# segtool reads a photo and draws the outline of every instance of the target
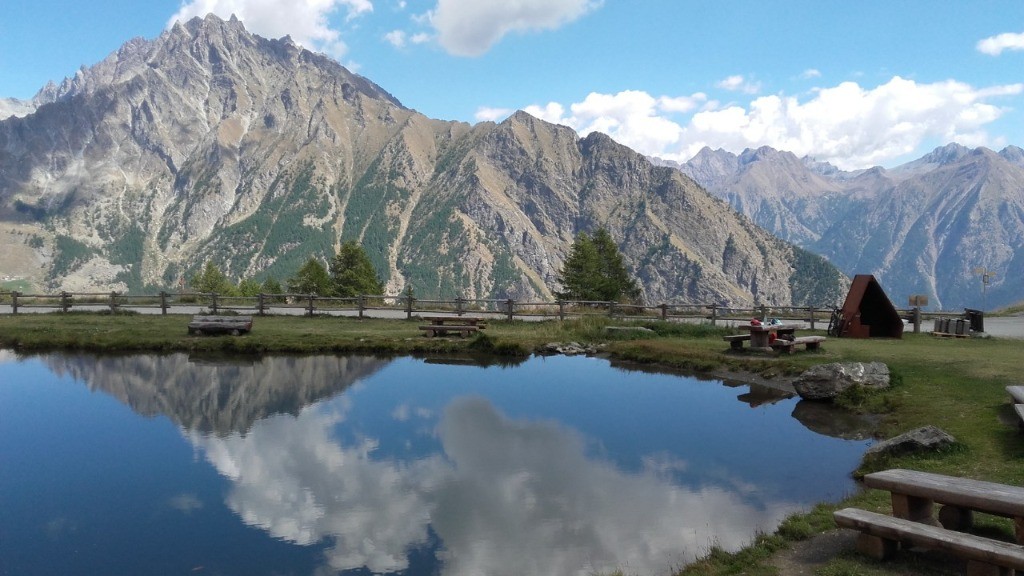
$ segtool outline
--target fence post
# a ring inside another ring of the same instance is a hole
[[[667,321],[668,311],[668,306],[665,302],[660,305],[661,320],[663,321]]]
[[[514,319],[514,300],[510,298],[506,300],[507,312],[507,317],[510,322]]]
[[[765,305],[761,305],[760,308],[760,318],[763,323],[767,318],[767,308]]]
[[[365,305],[365,295],[360,294],[357,298],[358,314],[359,319],[363,319],[364,315]]]
[[[115,290],[110,293],[110,301],[109,305],[111,313],[115,314],[117,310],[117,301],[116,301],[118,294]]]
[[[559,320],[565,320],[565,303],[562,299],[557,300]]]
[[[409,292],[406,296],[406,315],[408,320],[412,318],[415,297]]]
[[[167,296],[168,298],[168,293],[164,291],[160,291],[160,300],[161,314],[166,316],[168,307]]]
[[[313,293],[309,293],[308,296],[307,315],[311,317],[314,315],[315,306],[314,302],[316,297]]]
[[[60,294],[61,304],[60,304],[62,312],[67,313],[71,305],[70,300],[70,294],[63,290]]]
[[[19,291],[14,291],[11,293],[12,299],[12,314],[18,314],[18,305],[19,307],[18,299],[21,294]]]
[[[259,316],[265,316],[265,310],[266,306],[265,301],[265,296],[262,292],[257,295],[257,311]]]
[[[215,291],[210,293],[211,301],[211,306],[212,314],[215,315],[218,313],[218,295]]]
[[[455,297],[456,313],[459,317],[463,315],[463,299],[460,294]]]
[[[810,329],[813,330],[815,329],[815,311],[816,311],[814,306],[810,306],[809,308],[810,320]]]
[[[921,310],[919,306],[915,306],[913,309],[913,315],[914,333],[916,334],[920,333],[921,319]]]
[[[616,307],[616,303],[611,301],[608,302],[609,308],[609,312],[608,314],[610,318],[613,318],[615,314]]]
[[[718,307],[716,303],[710,304],[711,312],[711,325],[716,327],[717,317],[717,311]]]

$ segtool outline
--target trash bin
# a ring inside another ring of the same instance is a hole
[[[969,322],[971,331],[982,333],[984,332],[984,318],[983,311],[974,309],[965,309],[965,319]]]
[[[966,319],[959,318],[954,321],[954,329],[953,333],[957,335],[964,335],[968,334],[968,330],[969,324]]]

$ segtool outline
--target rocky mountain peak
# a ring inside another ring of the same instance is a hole
[[[974,152],[970,149],[957,143],[951,143],[944,146],[938,147],[920,159],[926,163],[940,165],[947,165],[958,161],[964,157]]]
[[[998,153],[999,155],[1008,161],[1019,166],[1024,167],[1024,149],[1011,145],[1006,147]]]
[[[787,304],[838,299],[843,280],[834,268],[765,233],[675,171],[654,166],[641,155],[597,132],[582,139],[570,128],[545,122],[521,111],[500,123],[469,124],[429,119],[405,107],[383,89],[325,56],[302,49],[288,39],[269,40],[247,33],[239,20],[209,16],[176,23],[154,40],[135,40],[48,92],[54,101],[25,117],[0,123],[0,222],[16,221],[33,243],[20,242],[21,270],[35,285],[74,291],[146,291],[184,284],[208,261],[233,278],[287,280],[310,257],[328,260],[343,241],[362,243],[392,294],[410,287],[423,297],[550,298],[559,289],[558,273],[577,233],[601,226],[611,231],[650,302],[684,299],[700,302]]]

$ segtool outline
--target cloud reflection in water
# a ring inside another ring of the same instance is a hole
[[[220,437],[189,433],[190,442],[201,448],[218,471],[233,482],[226,504],[247,523],[261,528],[278,538],[306,546],[330,538],[335,545],[326,551],[326,565],[337,571],[365,567],[374,572],[401,572],[409,567],[408,551],[429,545],[431,530],[440,538],[442,549],[435,552],[445,576],[489,574],[584,574],[621,568],[641,574],[663,573],[693,559],[713,545],[733,550],[748,542],[760,530],[771,530],[782,518],[800,508],[793,502],[756,502],[747,491],[717,485],[693,489],[672,483],[672,472],[687,464],[665,456],[650,455],[646,470],[630,473],[588,453],[586,439],[564,425],[549,421],[512,420],[500,414],[490,401],[477,397],[460,397],[448,405],[435,426],[441,451],[412,461],[373,458],[378,442],[367,438],[344,445],[333,434],[345,417],[346,406],[335,402],[312,405],[295,416],[277,415],[255,423],[248,433]]]

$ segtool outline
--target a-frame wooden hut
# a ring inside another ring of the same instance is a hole
[[[839,336],[857,338],[880,337],[901,338],[904,326],[901,317],[873,275],[855,275],[841,312],[842,320]]]

